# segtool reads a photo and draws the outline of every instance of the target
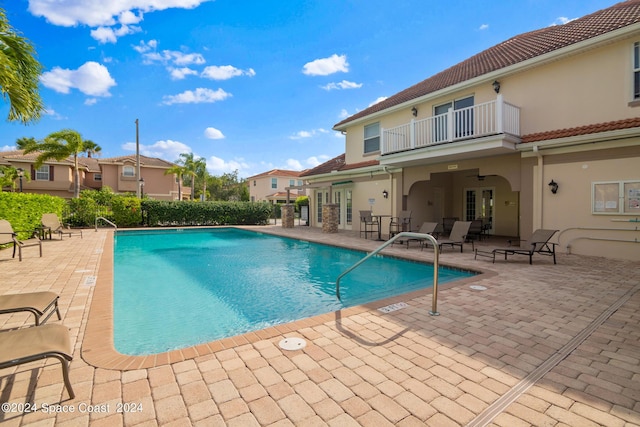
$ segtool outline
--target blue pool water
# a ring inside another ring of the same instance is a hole
[[[152,354],[187,347],[369,302],[391,296],[432,286],[433,265],[380,256],[374,257],[341,280],[341,301],[334,296],[337,276],[365,256],[363,252],[232,228],[207,229],[184,229],[151,231],[118,231],[114,247],[114,339],[116,349],[123,354],[136,355]],[[439,267],[439,284],[469,276],[474,273]]]

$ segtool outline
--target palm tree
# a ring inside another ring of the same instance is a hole
[[[36,51],[29,40],[17,34],[8,22],[4,9],[0,8],[0,93],[5,100],[9,100],[10,106],[8,120],[13,121],[18,120],[25,124],[38,120],[45,109],[39,94],[39,77],[42,71],[42,66],[35,58]]]
[[[180,157],[175,163],[182,166],[183,170],[183,176],[189,176],[190,179],[191,193],[190,199],[193,200],[194,196],[195,185],[196,167],[196,160],[193,153],[182,153],[178,156]]]
[[[35,138],[31,137],[27,138],[28,137],[23,137],[16,140],[16,145],[18,149],[23,150],[32,145],[38,144]]]
[[[52,133],[46,137],[44,141],[28,146],[23,153],[39,152],[34,167],[39,168],[46,160],[53,159],[60,161],[72,156],[74,161],[74,198],[79,198],[80,189],[78,155],[84,152],[82,136],[77,131],[68,129]]]
[[[184,166],[176,164],[175,163],[172,167],[165,170],[164,175],[168,175],[171,174],[176,176],[177,177],[178,187],[178,200],[182,200],[182,188],[181,186],[182,182],[182,178],[185,172]]]
[[[206,159],[202,157],[195,162],[195,169],[197,178],[202,181],[203,185],[202,193],[203,197],[203,201],[207,199],[207,193],[206,195],[207,187],[207,179],[209,175],[206,166]]]
[[[84,152],[87,156],[88,158],[92,158],[92,155],[95,155],[100,153],[101,151],[101,147],[96,143],[90,140],[84,140],[83,143]]]

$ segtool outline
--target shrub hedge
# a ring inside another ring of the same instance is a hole
[[[18,239],[26,239],[30,237],[32,232],[41,224],[41,218],[43,213],[55,213],[61,218],[66,206],[66,200],[59,197],[42,194],[0,192],[0,219],[5,219],[9,221],[13,228],[18,234]]]
[[[220,201],[202,202],[168,201],[148,200],[144,199],[141,204],[146,226],[163,226],[214,225],[261,225],[267,223],[272,213],[273,206],[267,202],[224,202]]]

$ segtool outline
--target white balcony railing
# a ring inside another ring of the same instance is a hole
[[[467,139],[499,134],[509,134],[520,137],[520,108],[504,101],[500,93],[495,100],[465,108],[456,110],[450,109],[447,113],[409,122],[393,128],[381,129],[381,154],[388,154]]]

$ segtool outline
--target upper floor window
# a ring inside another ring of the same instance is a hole
[[[277,178],[271,178],[271,187],[272,189],[276,189],[277,187]]]
[[[102,174],[100,173],[95,173],[94,176],[94,181],[102,181]]]
[[[124,166],[123,169],[123,174],[122,172],[123,177],[135,177],[135,170],[133,166]]]
[[[295,186],[296,184],[295,185],[295,181],[294,179],[290,179],[289,182],[289,186]]]
[[[379,122],[364,126],[364,154],[380,151],[380,129]]]
[[[49,181],[50,179],[50,166],[48,165],[41,165],[39,168],[35,169],[35,180],[42,181]]]
[[[256,180],[253,180],[253,186],[255,187],[257,183],[256,184]]]
[[[634,82],[634,86],[633,99],[635,100],[640,99],[640,42],[635,42],[633,50],[633,66]]]

